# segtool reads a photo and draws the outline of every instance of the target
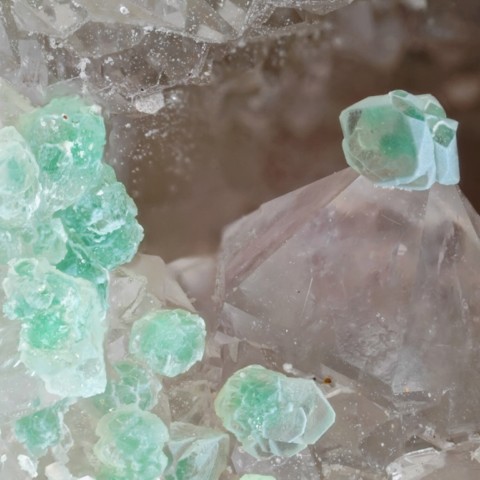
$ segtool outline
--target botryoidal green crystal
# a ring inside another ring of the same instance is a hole
[[[436,182],[447,185],[457,184],[459,180],[459,170],[456,138],[457,122],[447,118],[444,110],[436,98],[431,95],[421,95],[415,96],[404,91],[398,90],[385,95],[366,98],[343,111],[340,116],[344,139],[342,144],[347,163],[355,170],[380,186],[401,188],[407,190],[427,190]]]
[[[25,445],[32,455],[38,457],[45,454],[48,448],[55,446],[60,442],[64,433],[63,419],[64,407],[64,402],[60,402],[51,407],[43,409],[27,416],[23,417],[16,422],[14,427],[15,435],[20,442]]]
[[[229,451],[229,436],[225,433],[208,428],[179,422],[174,422],[170,428],[170,439],[167,444],[167,452],[169,459],[169,465],[164,475],[165,480],[218,480],[227,465],[227,459]]]
[[[18,123],[18,129],[29,145],[35,157],[40,169],[40,181],[43,187],[42,202],[42,208],[50,213],[67,207],[74,203],[95,184],[101,167],[106,135],[103,119],[97,106],[87,106],[79,97],[63,97],[54,99],[47,105],[23,116]]]
[[[252,365],[239,370],[229,378],[218,394],[215,403],[215,411],[226,429],[233,433],[246,451],[256,458],[274,456],[290,457],[317,441],[335,422],[335,413],[320,389],[313,380],[291,378],[258,365]]]
[[[123,405],[134,405],[143,410],[149,410],[154,407],[157,402],[157,397],[162,387],[160,382],[149,371],[129,360],[124,360],[113,365],[114,373],[115,377],[109,380],[104,393],[96,396],[92,399],[97,407],[105,413],[113,410]]]
[[[102,465],[97,480],[156,480],[165,469],[168,460],[163,451],[164,446],[169,437],[167,428],[160,418],[148,412],[143,411],[133,406],[124,406],[102,417],[98,423],[96,433],[100,438],[94,447],[94,453]]]
[[[104,322],[106,311],[97,289],[92,283],[80,278],[74,278],[59,271],[43,259],[22,259],[10,263],[8,274],[3,283],[6,299],[3,312],[11,319],[20,320],[22,324],[19,349],[21,353],[21,359],[27,367],[37,374],[44,380],[47,391],[65,397],[87,397],[103,391],[106,383],[102,344],[105,328]]]
[[[181,309],[168,310],[164,309],[151,312],[135,322],[132,328],[129,346],[129,350],[132,355],[147,365],[154,371],[161,375],[169,377],[174,377],[187,371],[197,362],[202,359],[205,348],[206,329],[204,320],[197,315]]]

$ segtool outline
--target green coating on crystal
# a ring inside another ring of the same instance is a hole
[[[271,476],[262,475],[256,474],[246,474],[241,477],[240,476],[240,480],[276,480],[275,477]]]
[[[105,392],[93,398],[94,403],[101,411],[106,412],[111,411],[123,405],[135,405],[144,410],[149,410],[155,406],[158,394],[161,389],[161,384],[151,373],[140,366],[128,360],[124,360],[113,365],[115,377],[108,381]]]
[[[107,269],[111,270],[133,258],[143,237],[143,230],[136,220],[137,208],[121,183],[113,180],[110,175],[103,175],[109,178],[97,187],[87,193],[75,204],[59,213],[65,227],[70,237],[80,245],[91,259],[99,265]],[[109,167],[105,170],[110,173],[111,169]]]
[[[220,391],[215,401],[215,411],[222,421],[225,428],[234,434],[248,453],[257,458],[275,455],[286,457],[292,456],[317,441],[335,422],[335,413],[318,386],[311,380],[291,378],[258,365],[252,365],[236,372],[227,381]]]
[[[40,168],[40,179],[43,189],[43,209],[52,212],[67,207],[75,202],[95,184],[100,171],[106,137],[106,133],[103,119],[99,114],[99,108],[95,106],[87,106],[79,97],[61,97],[53,100],[47,105],[23,116],[18,123],[18,128],[30,146]]]
[[[458,125],[456,121],[446,118],[446,113],[437,100],[431,95],[423,95],[415,96],[398,89],[384,96],[369,97],[344,110],[339,116],[344,136],[342,145],[347,162],[351,167],[380,186],[401,188],[408,190],[424,190],[430,188],[434,182],[451,185],[459,182],[458,152],[455,138]]]
[[[91,396],[104,390],[106,381],[102,346],[104,331],[105,306],[100,298],[96,287],[90,282],[64,274],[44,260],[24,259],[11,262],[8,274],[3,283],[6,299],[3,310],[9,318],[21,320],[22,324],[19,349],[21,353],[21,361],[44,380],[47,391],[63,396]]]
[[[103,480],[109,479],[136,480],[156,480],[165,469],[167,462],[167,458],[163,451],[164,445],[169,438],[167,428],[160,418],[148,412],[143,411],[133,406],[120,408],[102,417],[98,423],[96,433],[100,438],[94,447],[94,453],[102,465],[98,479]]]
[[[58,444],[61,440],[64,432],[63,427],[63,402],[62,402],[51,407],[43,409],[20,419],[14,424],[15,435],[20,442],[25,445],[32,455],[36,456],[40,456],[46,453],[47,449]]]
[[[197,315],[181,309],[173,310],[160,310],[152,312],[135,322],[132,328],[129,347],[130,353],[140,360],[145,362],[151,369],[160,374],[169,377],[174,377],[187,371],[197,362],[202,359],[205,348],[205,340],[206,334],[205,323],[202,318]]]
[[[0,130],[0,228],[22,227],[30,220],[38,206],[40,187],[38,180],[39,169],[32,152],[23,138],[14,127],[5,127]]]
[[[226,467],[229,450],[229,438],[227,434],[208,428],[178,422],[171,424],[170,433],[170,439],[167,445],[167,450],[170,461],[164,476],[166,480],[218,480]]]

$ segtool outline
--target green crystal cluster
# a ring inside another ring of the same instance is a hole
[[[275,456],[290,457],[316,442],[331,427],[335,420],[335,413],[318,386],[311,380],[289,377],[258,365],[251,365],[240,370],[230,377],[220,391],[215,401],[215,411],[222,421],[225,428],[234,434],[248,453],[257,458]]]
[[[208,428],[178,422],[174,422],[170,428],[170,439],[167,445],[167,453],[169,457],[169,465],[164,475],[165,480],[218,480],[226,467],[229,450],[229,436],[225,433]]]
[[[129,347],[130,353],[150,367],[153,371],[168,377],[173,377],[183,373],[190,369],[194,364],[202,359],[204,353],[206,332],[204,320],[197,315],[181,309],[165,310],[152,311],[137,321],[132,328]]]
[[[98,107],[86,105],[78,96],[53,99],[47,106],[27,112],[18,119],[16,125],[0,129],[0,263],[9,263],[8,273],[2,284],[6,298],[3,312],[11,319],[22,323],[19,348],[22,360],[29,369],[44,380],[47,391],[62,397],[87,397],[105,391],[106,377],[102,346],[105,330],[108,271],[133,258],[144,233],[136,220],[137,210],[122,184],[117,182],[113,170],[102,162],[106,136],[104,122]]]
[[[457,184],[459,180],[459,170],[456,138],[457,122],[446,117],[446,113],[436,98],[429,94],[415,96],[404,91],[398,90],[385,95],[366,98],[343,111],[339,117],[344,135],[343,148],[348,165],[380,186],[401,188],[408,190],[427,190],[436,182],[447,185]]]
[[[168,460],[163,451],[164,445],[169,437],[167,428],[161,419],[155,415],[141,410],[134,406],[126,406],[109,413],[100,419],[95,432],[100,438],[94,448],[95,455],[102,464],[98,480],[155,480],[165,470]]]

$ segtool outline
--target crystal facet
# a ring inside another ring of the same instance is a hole
[[[185,372],[204,356],[206,330],[204,320],[197,315],[181,309],[174,310],[161,310],[152,312],[135,322],[133,326],[129,348],[132,355],[146,363],[151,369],[160,374],[169,377],[173,377]]]
[[[404,91],[398,90],[383,96],[370,97],[359,102],[343,111],[340,117],[344,137],[343,148],[348,164],[358,172],[381,186],[402,188],[408,190],[421,190],[428,189],[436,182],[447,185],[457,184],[459,180],[459,171],[456,138],[457,122],[447,118],[444,110],[433,95],[423,95],[415,96]]]
[[[318,386],[311,380],[291,378],[258,365],[252,365],[236,372],[227,381],[220,391],[215,401],[215,410],[226,428],[234,434],[247,452],[255,457],[282,456],[292,456],[314,443],[332,426],[335,420],[335,413]]]

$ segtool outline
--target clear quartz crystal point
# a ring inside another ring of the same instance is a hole
[[[348,164],[358,172],[381,186],[402,188],[408,190],[421,190],[428,189],[436,182],[447,185],[457,184],[459,180],[458,156],[456,138],[457,122],[446,117],[446,113],[436,98],[431,95],[414,95],[398,90],[383,96],[368,97],[341,112],[340,119],[344,135],[343,148]]]

